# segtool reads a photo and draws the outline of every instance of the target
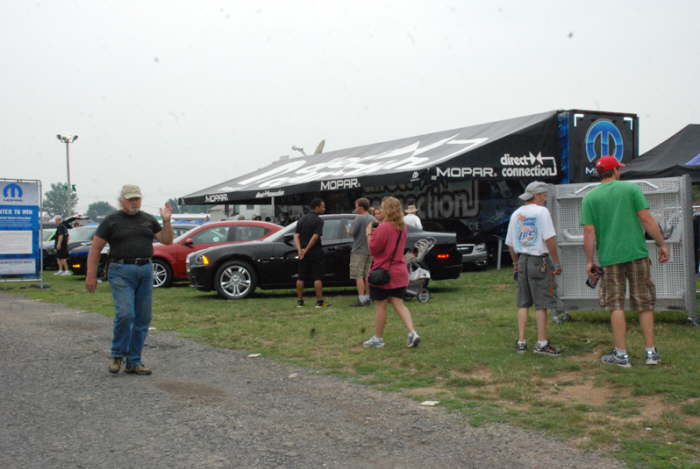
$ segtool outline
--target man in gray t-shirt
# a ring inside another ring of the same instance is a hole
[[[369,253],[366,231],[367,225],[373,222],[374,218],[368,213],[369,207],[369,200],[365,198],[356,199],[355,206],[355,212],[358,216],[354,220],[349,229],[350,234],[353,238],[353,242],[350,259],[350,278],[355,280],[358,293],[358,302],[351,306],[368,306],[370,303],[367,278],[371,264],[371,257]]]

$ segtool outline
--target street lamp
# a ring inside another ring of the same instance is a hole
[[[315,155],[320,154],[323,152],[325,145],[325,139],[324,139],[319,142],[313,154]],[[303,157],[309,156],[305,152],[303,147],[293,145],[291,148],[294,151],[300,152]]]
[[[68,201],[72,200],[70,196],[71,196],[72,188],[70,176],[69,151],[69,145],[75,142],[78,138],[78,134],[71,137],[65,136],[60,135],[62,134],[56,134],[57,139],[66,145],[66,157],[67,175],[67,179]]]
[[[296,151],[302,154],[302,156],[306,157],[307,155],[304,150],[303,147],[296,146],[292,146],[291,149],[294,151]]]

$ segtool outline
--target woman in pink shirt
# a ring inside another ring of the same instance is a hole
[[[372,223],[367,226],[367,233],[370,253],[373,259],[372,266],[370,272],[378,268],[384,268],[390,272],[390,281],[383,285],[374,285],[370,283],[370,295],[375,304],[376,309],[375,320],[375,335],[363,343],[363,347],[384,347],[383,335],[387,313],[387,303],[391,304],[400,317],[408,331],[408,347],[418,347],[421,338],[414,329],[411,314],[403,301],[406,289],[409,282],[407,266],[404,258],[407,230],[400,201],[393,197],[384,197],[381,207],[383,221],[375,228]]]

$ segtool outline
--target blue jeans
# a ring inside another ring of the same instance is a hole
[[[141,357],[142,350],[147,336],[152,314],[152,264],[141,265],[110,263],[108,276],[115,305],[115,313],[111,357],[125,357],[127,366],[133,366],[142,364]]]

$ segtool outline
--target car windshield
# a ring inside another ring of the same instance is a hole
[[[43,228],[42,232],[43,234],[43,240],[44,242],[49,241],[51,237],[52,237],[56,230],[55,228]]]
[[[186,230],[186,231],[175,238],[174,237],[173,243],[176,243],[182,241],[188,237],[190,237],[192,231],[202,225],[193,225],[191,228]],[[178,229],[182,229],[182,227],[178,227]]]
[[[86,242],[91,241],[93,236],[97,229],[97,225],[92,225],[90,226],[84,226],[76,228],[71,229],[69,233],[69,242],[73,243],[82,242]]]

